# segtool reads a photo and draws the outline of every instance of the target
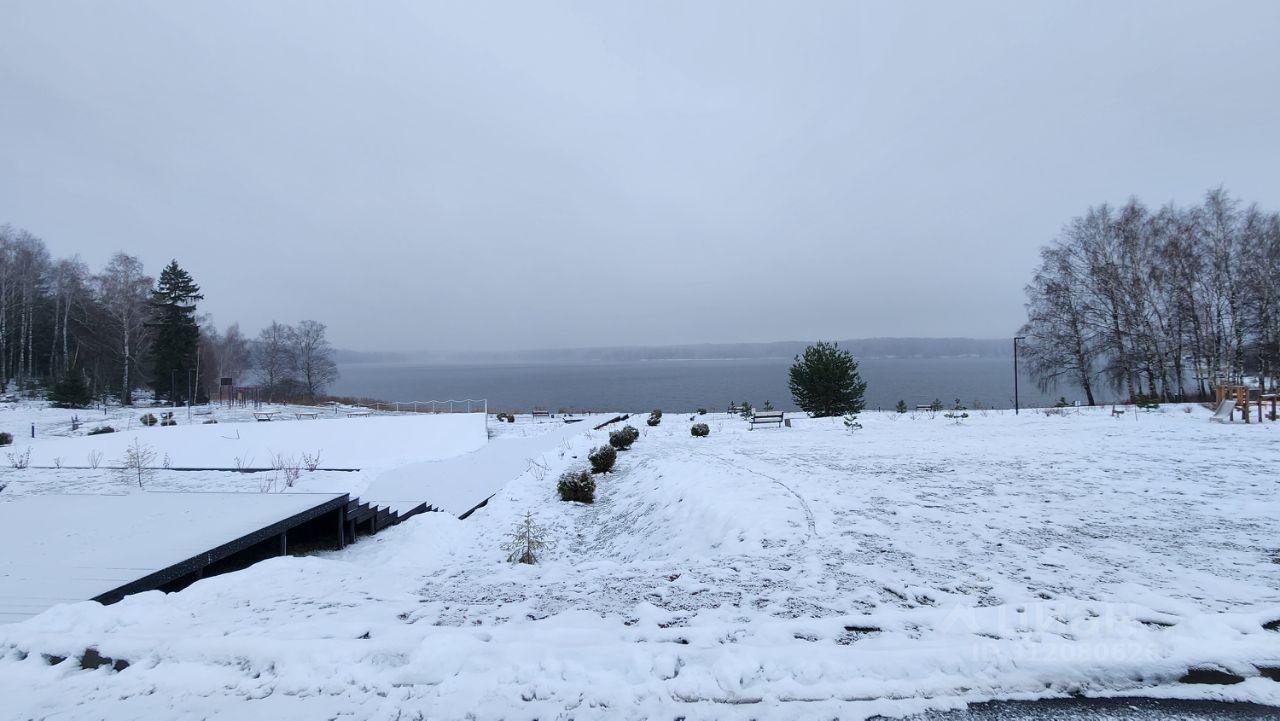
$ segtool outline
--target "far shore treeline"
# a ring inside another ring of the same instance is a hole
[[[136,392],[152,390],[158,399],[175,403],[202,402],[216,395],[220,378],[231,377],[238,386],[257,385],[263,400],[303,400],[319,398],[338,375],[324,324],[308,319],[291,326],[273,322],[252,341],[233,322],[220,332],[207,315],[198,314],[198,304],[204,297],[195,279],[174,260],[154,279],[146,274],[141,260],[120,251],[96,274],[79,257],[53,258],[42,239],[13,225],[0,225],[0,379],[23,395],[48,389],[54,403],[75,406],[111,399],[130,405]]]
[[[1062,381],[1082,388],[1091,406],[1100,387],[1107,386],[1136,401],[1147,397],[1170,401],[1207,399],[1218,383],[1238,383],[1254,377],[1273,388],[1280,378],[1280,214],[1242,203],[1220,187],[1207,192],[1202,202],[1189,208],[1169,204],[1153,210],[1134,198],[1118,208],[1102,204],[1071,220],[1041,254],[1041,262],[1026,290],[1028,319],[1020,334],[1027,336],[1024,359],[1045,390]]]

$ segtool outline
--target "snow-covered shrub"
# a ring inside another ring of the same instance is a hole
[[[0,446],[6,446],[12,444],[13,440],[12,434],[5,432],[0,432]]]
[[[515,527],[501,547],[508,552],[508,562],[514,563],[535,564],[539,552],[550,545],[546,538],[546,529],[535,523],[530,512],[526,512],[524,519],[517,523]]]
[[[908,409],[905,400],[900,399],[897,403],[895,407],[896,413],[900,414],[904,414],[908,412]]]
[[[691,435],[695,437],[707,437],[710,431],[708,425],[704,423],[696,423],[691,428]]]
[[[593,449],[588,455],[588,459],[594,473],[607,473],[614,467],[617,457],[617,452],[612,446],[604,445]]]
[[[18,453],[10,453],[6,454],[11,466],[15,469],[24,469],[29,466],[31,453],[31,449],[28,445],[24,452]]]
[[[95,427],[87,431],[86,435],[95,435],[111,433],[115,432],[115,430],[112,426],[107,425]]]
[[[146,413],[139,418],[140,422],[145,426],[149,427],[154,426],[158,423],[158,419],[155,415],[150,413]]]
[[[956,424],[960,424],[965,419],[969,418],[966,407],[962,405],[959,399],[955,399],[954,407],[947,413],[943,417],[953,420]]]
[[[749,419],[752,417],[754,410],[750,402],[746,401],[743,401],[740,407],[740,416],[744,419]]]
[[[857,419],[858,416],[856,412],[846,412],[843,417],[843,424],[847,431],[854,432],[863,428],[859,421]]]
[[[1154,410],[1159,408],[1159,400],[1158,396],[1152,395],[1150,396],[1143,393],[1138,393],[1134,399],[1134,405],[1141,409],[1148,410]]]
[[[570,470],[561,475],[557,484],[557,491],[562,501],[580,502],[589,504],[594,502],[596,484],[591,473],[585,470]]]
[[[627,450],[634,442],[637,439],[624,429],[622,430],[614,431],[609,434],[609,445],[618,450]]]
[[[704,415],[708,412],[706,408],[698,408],[697,411],[697,415]]]
[[[215,419],[210,418],[203,421],[203,424],[216,424],[219,422]]]
[[[653,427],[658,425],[661,423],[662,415],[662,411],[659,409],[654,409],[646,421],[647,425]]]

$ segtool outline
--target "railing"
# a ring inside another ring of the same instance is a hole
[[[487,399],[451,399],[449,400],[406,401],[390,402],[374,402],[374,409],[379,411],[384,410],[399,412],[427,413],[458,412],[483,412],[487,414]]]

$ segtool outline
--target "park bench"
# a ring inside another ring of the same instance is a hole
[[[915,411],[933,411],[934,407],[930,404],[920,404],[915,406]]]
[[[305,418],[311,419],[315,419],[319,418],[319,412],[313,411],[300,411],[295,413],[297,419],[301,420]]]
[[[753,430],[755,425],[774,424],[781,428],[784,421],[784,412],[780,411],[759,411],[752,414],[750,421],[750,425],[749,430]]]
[[[531,412],[532,417],[535,419],[541,417],[550,418],[551,416],[550,412],[546,410],[538,410],[536,409]]]
[[[255,411],[253,414],[255,420],[262,422],[268,422],[274,420],[279,415],[279,411]]]
[[[350,418],[355,417],[367,417],[371,415],[371,412],[367,410],[354,410],[352,411],[348,411],[346,415]]]

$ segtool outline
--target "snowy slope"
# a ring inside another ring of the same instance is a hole
[[[467,521],[429,513],[340,553],[267,561],[243,572],[207,579],[178,594],[145,593],[109,607],[87,604],[58,607],[24,623],[0,627],[0,693],[17,717],[288,719],[353,718],[858,718],[1000,697],[1047,697],[1079,692],[1201,696],[1280,703],[1280,683],[1260,678],[1256,666],[1280,666],[1280,634],[1262,627],[1280,616],[1279,425],[1209,424],[1206,411],[1167,409],[1113,421],[1106,409],[1061,415],[978,412],[959,424],[927,415],[866,414],[854,435],[832,420],[798,420],[794,428],[748,431],[742,420],[710,416],[710,438],[690,438],[688,419],[671,415],[644,435],[600,484],[597,504],[586,506],[556,501],[554,477],[604,440],[605,432],[583,432],[540,456]],[[530,510],[554,543],[537,566],[507,565],[500,544],[511,525]],[[89,647],[134,664],[123,672],[81,671],[74,661],[50,667],[40,654],[74,655]],[[1172,682],[1192,666],[1214,666],[1249,677],[1235,686],[1177,686]]]

